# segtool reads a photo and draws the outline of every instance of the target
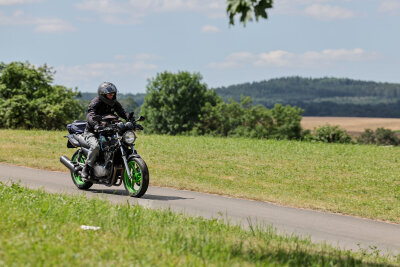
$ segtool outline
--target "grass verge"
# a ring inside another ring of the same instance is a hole
[[[143,135],[139,135],[136,148],[148,164],[150,172],[150,184],[226,195],[257,200],[273,202],[279,204],[335,212],[400,223],[400,147],[385,147],[377,146],[315,143],[292,141],[260,140],[253,139]],[[67,132],[53,131],[0,130],[0,162],[52,170],[68,171],[59,161],[60,155],[72,155],[73,149],[66,149],[66,139],[61,137]]]
[[[357,253],[337,249],[321,244],[313,244],[307,239],[300,239],[294,236],[278,236],[272,228],[255,227],[249,232],[238,227],[212,220],[190,217],[168,211],[146,209],[140,206],[120,205],[112,205],[104,200],[88,199],[83,196],[71,196],[59,194],[50,194],[40,190],[31,190],[16,184],[7,185],[0,182],[0,265],[7,266],[177,266],[256,266],[387,266],[400,264],[400,257],[380,256],[378,252],[370,254],[363,251]],[[97,231],[81,229],[81,225],[97,226],[101,228]]]

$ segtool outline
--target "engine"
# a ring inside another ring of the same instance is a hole
[[[93,172],[95,176],[100,178],[101,177],[108,177],[110,174],[110,169],[112,169],[108,167],[108,168],[102,164],[96,163],[93,169]]]

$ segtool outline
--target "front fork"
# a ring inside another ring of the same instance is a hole
[[[125,150],[124,149],[121,142],[121,138],[117,132],[117,137],[118,143],[120,147],[123,161],[125,166],[126,171],[130,180],[132,180],[132,178],[131,173],[129,168],[127,159]]]

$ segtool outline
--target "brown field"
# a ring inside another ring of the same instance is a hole
[[[400,131],[400,118],[371,118],[349,117],[302,117],[301,125],[304,129],[308,129],[312,130],[316,127],[322,126],[327,124],[332,125],[337,125],[342,128],[346,130],[350,133],[361,133],[366,129],[370,129],[374,130],[381,127],[395,131]]]

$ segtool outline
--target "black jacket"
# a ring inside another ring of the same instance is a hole
[[[119,102],[115,100],[115,105],[111,106],[102,101],[99,97],[95,97],[90,103],[88,108],[87,121],[88,122],[85,131],[88,131],[94,133],[94,126],[98,123],[93,120],[94,115],[101,115],[113,114],[117,113],[118,116],[126,120],[128,119],[129,114],[124,110],[122,106]]]

